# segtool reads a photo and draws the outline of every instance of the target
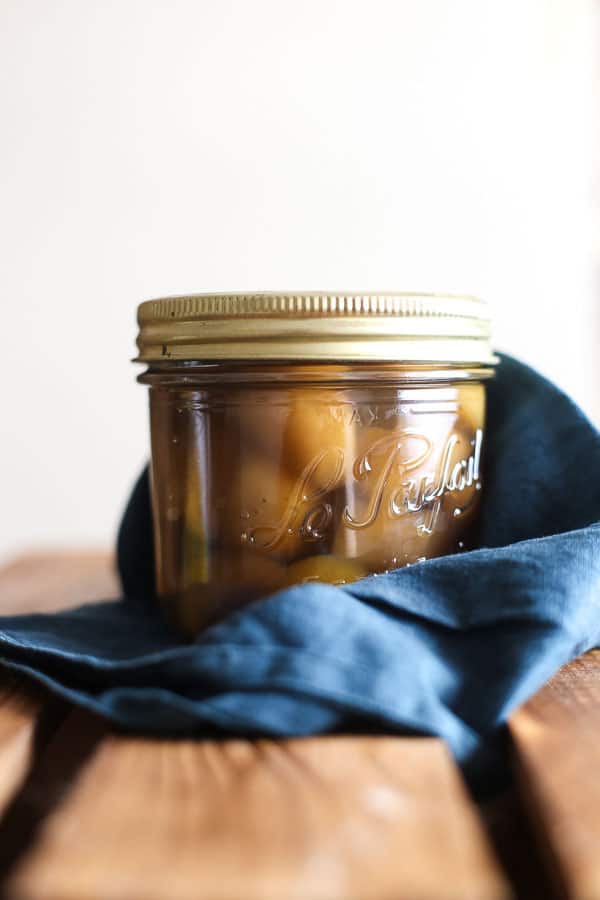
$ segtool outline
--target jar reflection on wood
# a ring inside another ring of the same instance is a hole
[[[158,593],[169,618],[189,637],[238,607],[286,586],[314,581],[344,583],[473,546],[481,489],[481,469],[485,423],[485,380],[491,373],[491,358],[451,364],[361,359],[353,361],[271,359],[200,360],[164,357],[152,360],[141,380],[150,385],[152,481]]]

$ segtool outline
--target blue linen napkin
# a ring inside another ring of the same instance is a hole
[[[289,588],[242,609],[200,635],[193,644],[180,644],[165,628],[151,601],[153,556],[147,473],[142,474],[128,505],[119,534],[119,563],[126,598],[58,613],[0,617],[0,662],[10,668],[23,672],[69,700],[100,713],[121,728],[145,733],[187,735],[227,734],[293,736],[335,731],[438,735],[446,739],[459,762],[474,780],[490,779],[499,763],[506,717],[565,662],[600,643],[600,435],[568,397],[534,371],[505,356],[490,387],[485,486],[479,550],[431,561],[341,587],[313,584]]]

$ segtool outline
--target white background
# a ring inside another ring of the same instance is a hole
[[[489,299],[497,319],[497,344],[540,367],[575,395],[591,416],[600,421],[597,176],[597,7],[593,0],[251,0],[0,0],[0,194],[1,378],[0,554],[7,556],[24,548],[111,542],[128,490],[149,451],[144,390],[134,382],[135,306],[142,298],[189,291],[318,288],[439,290],[477,293]]]

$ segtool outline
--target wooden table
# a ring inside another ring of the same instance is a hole
[[[600,653],[593,653],[560,671],[510,722],[517,787],[484,808],[474,805],[443,742],[426,738],[331,737],[276,741],[157,740],[119,736],[101,721],[0,670],[0,869],[2,897],[16,900],[359,900],[496,900],[503,898],[600,900]],[[0,612],[51,610],[117,594],[118,588],[109,557],[101,552],[26,556],[0,570]]]

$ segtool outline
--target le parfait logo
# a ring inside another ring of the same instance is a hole
[[[339,446],[325,449],[305,467],[292,492],[285,510],[279,521],[272,524],[258,524],[244,532],[244,539],[262,550],[274,550],[287,536],[298,532],[304,540],[314,542],[323,540],[332,522],[334,513],[330,495],[346,481],[348,487],[347,496],[362,495],[362,514],[346,505],[341,515],[344,526],[357,531],[369,528],[382,514],[392,521],[418,515],[416,529],[419,534],[427,535],[435,533],[444,497],[449,494],[458,496],[452,516],[461,517],[474,503],[481,488],[480,474],[484,432],[478,428],[471,443],[472,453],[466,458],[456,458],[460,440],[455,433],[448,437],[435,470],[419,474],[434,455],[435,445],[427,436],[413,429],[407,429],[379,439],[354,461],[348,474],[344,452]],[[460,503],[461,496],[468,492],[467,503]]]

